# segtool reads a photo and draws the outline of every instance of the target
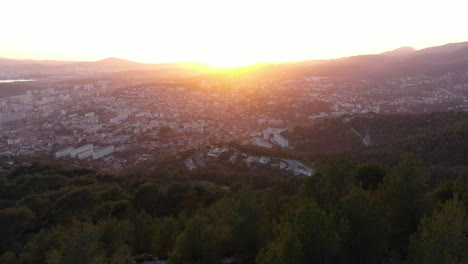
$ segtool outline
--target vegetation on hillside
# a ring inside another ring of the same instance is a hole
[[[160,175],[108,175],[85,169],[69,169],[59,166],[41,163],[20,167],[0,178],[0,263],[134,263],[152,259],[167,259],[171,263],[376,263],[388,260],[406,259],[411,263],[464,263],[468,261],[467,211],[468,203],[468,171],[460,171],[456,179],[445,181],[434,186],[427,184],[429,172],[415,156],[408,155],[402,157],[398,164],[389,168],[374,164],[336,160],[331,162],[312,177],[305,178],[297,189],[284,188],[283,182],[274,182],[268,187],[250,185],[248,179],[243,185],[237,184],[228,189],[200,182],[203,172],[192,182],[179,180],[190,178],[194,174],[186,174],[171,182],[161,180]]]

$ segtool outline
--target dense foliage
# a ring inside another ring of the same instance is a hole
[[[448,181],[432,187],[426,184],[428,171],[415,156],[404,156],[396,166],[387,168],[374,164],[364,164],[342,160],[332,162],[311,177],[306,178],[295,193],[285,189],[279,184],[268,188],[232,186],[229,190],[210,184],[181,182],[163,183],[155,176],[118,176],[98,173],[87,169],[69,169],[59,166],[41,163],[20,167],[8,174],[0,177],[0,263],[137,263],[153,259],[168,260],[170,264],[185,263],[378,263],[406,258],[411,263],[466,263],[468,259],[468,230],[466,210],[468,206],[468,171],[461,171],[456,180]]]
[[[453,166],[466,165],[468,158],[468,112],[444,112],[419,115],[384,115],[368,114],[326,119],[323,123],[312,126],[295,128],[292,132],[285,132],[285,136],[295,143],[295,149],[313,157],[327,153],[331,155],[338,153],[349,159],[367,162],[371,161],[392,166],[398,162],[401,155],[408,152],[414,153],[428,166]],[[363,137],[367,131],[373,145],[365,147],[360,137],[354,133],[353,129]]]

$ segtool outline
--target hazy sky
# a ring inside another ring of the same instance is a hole
[[[329,58],[368,53],[377,53],[405,46],[420,48],[452,42],[468,41],[468,0],[445,0],[441,1],[421,0],[345,0],[275,1],[237,0],[231,1],[215,0],[211,1],[201,0],[135,0],[129,1],[111,0],[0,0],[0,57],[73,60],[96,60],[112,56],[133,60],[148,62],[181,61],[199,61],[223,65],[250,63],[255,62]]]

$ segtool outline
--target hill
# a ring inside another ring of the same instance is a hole
[[[291,140],[297,139],[294,150],[316,156],[324,154],[331,155],[343,155],[349,158],[361,161],[371,161],[387,165],[393,165],[397,163],[401,155],[405,153],[413,153],[428,166],[465,166],[468,159],[468,113],[464,112],[459,113],[449,112],[445,113],[436,113],[421,115],[358,115],[326,120],[321,124],[308,127],[296,127],[292,133],[286,135]],[[371,142],[371,146],[366,146],[356,132],[364,137],[367,132]]]
[[[396,56],[407,56],[414,53],[416,50],[412,47],[407,46],[405,47],[398,48],[394,50],[381,53],[381,55]]]
[[[247,79],[265,77],[282,78],[287,79],[308,76],[321,76],[343,78],[387,78],[404,77],[419,74],[425,74],[432,75],[455,71],[468,71],[468,41],[459,43],[452,43],[440,46],[416,50],[410,47],[404,47],[379,54],[362,55],[328,60],[320,60],[274,63],[262,63],[245,67],[240,67],[218,72],[214,67],[207,64],[194,62],[176,63],[142,63],[116,58],[109,58],[97,61],[81,62],[69,62],[24,60],[0,59],[0,73],[4,75],[13,74],[26,74],[47,72],[51,74],[58,74],[82,72],[119,72],[143,70],[152,71],[180,71],[182,78],[190,76],[199,75],[203,78],[227,78],[223,76],[236,72],[236,78]],[[202,76],[209,73],[210,76]]]

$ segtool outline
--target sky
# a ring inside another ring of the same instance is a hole
[[[336,58],[350,55],[378,53],[404,46],[411,46],[417,49],[454,42],[468,41],[468,15],[468,0],[445,0],[441,1],[423,0],[313,0],[306,1],[216,0],[128,0],[0,0],[0,57],[24,59],[79,60],[97,60],[109,57],[116,57],[143,62],[162,62],[199,61],[221,66],[234,66],[262,62]]]

